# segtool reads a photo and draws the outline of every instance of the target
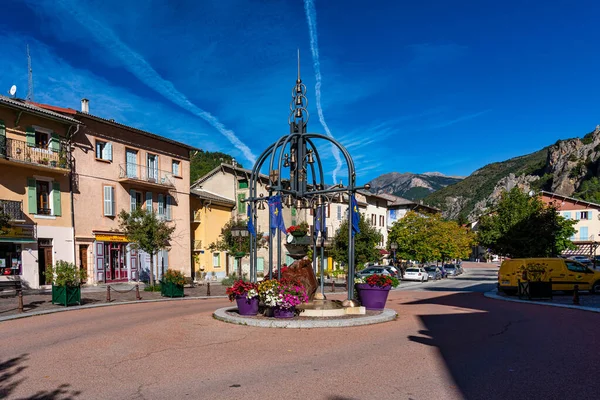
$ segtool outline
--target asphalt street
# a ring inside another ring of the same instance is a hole
[[[179,302],[148,303],[73,311],[0,323],[0,398],[57,399],[315,399],[339,400],[362,399],[551,399],[598,398],[600,370],[598,361],[600,314],[582,311],[507,302],[485,298],[480,292],[493,283],[490,278],[497,270],[481,271],[468,269],[463,276],[439,282],[426,283],[412,291],[406,286],[390,293],[387,306],[400,314],[396,321],[363,327],[302,330],[272,329],[225,324],[212,318],[212,311],[230,303],[225,299],[191,300]]]

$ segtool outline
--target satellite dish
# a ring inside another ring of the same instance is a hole
[[[9,91],[9,93],[11,96],[15,96],[17,89],[16,85],[12,85]]]

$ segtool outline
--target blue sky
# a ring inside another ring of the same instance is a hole
[[[18,86],[17,97],[27,96],[26,44],[30,46],[34,75],[35,101],[79,109],[81,97],[89,98],[91,113],[175,139],[203,149],[229,153],[246,166],[270,144],[289,131],[287,123],[291,91],[296,75],[296,48],[301,49],[303,81],[307,84],[310,116],[309,132],[329,133],[346,145],[356,162],[358,183],[364,183],[382,173],[438,171],[450,175],[467,175],[486,164],[535,151],[560,139],[584,135],[600,123],[598,93],[600,56],[597,26],[600,4],[592,1],[430,1],[412,2],[396,1],[314,0],[307,5],[301,0],[138,1],[42,1],[4,0],[0,28],[0,91],[5,94],[13,83]],[[336,167],[335,154],[326,145],[322,150],[329,182]],[[319,68],[321,116],[316,108],[317,63]],[[348,182],[343,167],[336,178]]]

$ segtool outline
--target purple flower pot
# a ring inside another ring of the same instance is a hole
[[[368,284],[356,284],[355,287],[356,287],[361,304],[368,310],[375,310],[380,311],[384,309],[391,286],[381,287],[375,286],[371,286]]]
[[[236,296],[236,300],[239,314],[245,316],[256,316],[258,313],[259,302],[259,298],[255,297],[248,300],[245,294],[241,296]]]
[[[288,309],[279,307],[275,307],[273,311],[274,317],[277,318],[293,318],[295,315],[295,307],[293,307]]]

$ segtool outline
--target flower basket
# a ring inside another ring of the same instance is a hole
[[[52,285],[52,304],[56,304],[63,305],[66,307],[70,305],[81,305],[81,290],[80,286],[58,286]]]
[[[259,304],[259,300],[258,295],[249,299],[246,294],[244,295],[236,295],[236,300],[238,308],[238,313],[243,316],[255,316],[258,314]]]
[[[279,319],[288,318],[293,318],[295,315],[295,307],[287,308],[279,307],[275,307],[273,310],[273,316],[276,318],[281,318]]]
[[[373,286],[366,284],[356,284],[355,287],[357,290],[360,302],[367,310],[375,310],[380,311],[384,309],[391,286],[383,287]]]
[[[173,298],[174,297],[184,297],[184,289],[183,284],[180,285],[172,282],[168,282],[162,281],[160,285],[161,287],[161,296]]]
[[[292,236],[297,237],[303,237],[307,235],[307,232],[305,231],[304,231],[297,230],[290,232]]]

